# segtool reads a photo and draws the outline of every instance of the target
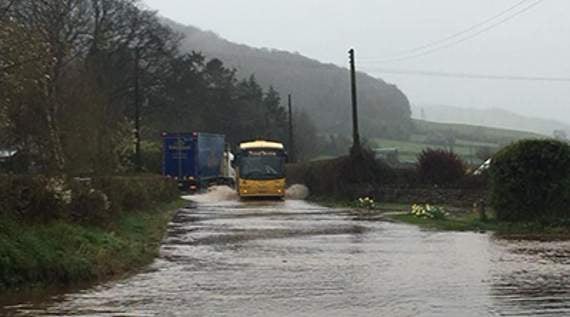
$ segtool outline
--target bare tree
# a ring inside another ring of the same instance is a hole
[[[134,122],[135,134],[135,151],[139,156],[141,121],[148,107],[153,106],[148,102],[152,93],[163,86],[171,65],[170,60],[176,55],[179,39],[170,29],[161,24],[153,12],[139,10],[136,1],[92,0],[94,19],[94,25],[92,29],[92,40],[86,61],[89,68],[96,69],[97,84],[101,90],[106,91],[110,97],[109,108],[109,116],[116,117],[121,114],[128,116]]]
[[[61,137],[60,128],[61,124],[59,119],[61,115],[63,87],[62,80],[69,65],[85,53],[89,25],[90,9],[87,1],[77,0],[62,0],[58,1],[40,0],[22,0],[13,5],[13,18],[31,34],[36,34],[39,39],[47,48],[42,54],[48,60],[46,72],[41,80],[43,85],[41,100],[35,101],[43,106],[41,108],[46,127],[47,140],[49,144],[48,159],[51,171],[58,172],[63,172],[65,165],[65,157]]]
[[[11,142],[36,153],[46,165],[48,171],[59,173],[66,171],[66,167],[83,165],[67,161],[88,160],[89,156],[96,157],[88,164],[106,167],[116,165],[117,158],[126,151],[117,147],[132,147],[132,143],[126,143],[120,140],[129,140],[123,133],[129,130],[128,119],[144,119],[146,108],[153,106],[145,100],[153,100],[152,95],[163,90],[172,65],[171,61],[177,54],[179,37],[167,27],[163,26],[153,12],[141,10],[136,0],[0,0],[0,128],[4,136],[11,135]],[[83,145],[74,139],[79,134],[87,151],[77,148]],[[137,115],[133,114],[135,108],[141,110]],[[76,155],[80,152],[90,154]]]

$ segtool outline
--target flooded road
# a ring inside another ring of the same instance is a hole
[[[161,256],[148,269],[137,275],[76,293],[56,296],[42,304],[25,303],[0,309],[6,316],[537,316],[570,316],[570,241],[541,242],[498,239],[489,234],[424,231],[412,226],[387,222],[355,221],[345,211],[330,209],[295,200],[280,202],[240,202],[224,190],[195,198],[198,202],[190,208],[181,210],[171,224],[161,249]]]

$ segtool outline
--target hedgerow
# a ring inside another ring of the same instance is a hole
[[[177,198],[179,194],[176,183],[172,180],[159,176],[104,177],[87,178],[83,179],[58,177],[10,175],[0,175],[0,213],[28,220],[41,221],[56,219],[64,219],[72,221],[96,224],[104,224],[120,213],[129,211],[145,209],[157,203],[171,202]]]
[[[490,169],[491,187],[491,202],[497,214],[498,219],[512,221],[549,221],[570,217],[570,146],[566,143],[554,140],[525,140],[513,144],[505,148],[495,155]]]

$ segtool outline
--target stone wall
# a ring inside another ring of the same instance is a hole
[[[417,204],[424,204],[449,205],[460,207],[472,207],[474,203],[487,199],[487,194],[486,190],[482,188],[478,189],[472,188],[451,188],[421,187],[411,188],[392,186],[382,186],[378,187],[367,184],[361,184],[359,185],[353,185],[346,188],[346,197],[351,200],[367,196],[372,197],[378,202]]]
[[[480,176],[466,176],[461,180],[445,187],[438,187],[424,184],[420,181],[415,169],[393,169],[395,177],[383,184],[371,184],[367,183],[347,184],[344,180],[339,178],[337,171],[337,165],[334,160],[313,162],[292,165],[288,166],[287,174],[289,184],[305,184],[314,196],[330,197],[353,200],[364,196],[372,197],[379,202],[402,203],[422,203],[450,205],[460,207],[472,207],[474,203],[487,199],[487,178]]]

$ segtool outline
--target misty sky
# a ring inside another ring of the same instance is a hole
[[[570,106],[570,82],[515,81],[483,80],[428,77],[382,73],[378,68],[498,75],[554,77],[570,77],[570,0],[545,0],[529,10],[481,35],[465,42],[423,57],[403,61],[380,63],[373,61],[398,56],[403,51],[441,39],[481,22],[522,1],[520,0],[357,0],[351,1],[323,0],[144,0],[148,7],[157,10],[163,15],[182,23],[213,31],[226,39],[256,47],[276,48],[299,53],[323,61],[345,66],[347,62],[347,50],[353,46],[357,51],[357,67],[361,70],[395,84],[403,90],[414,105],[439,104],[479,108],[500,107],[522,114],[555,119],[570,123],[570,115],[566,109]],[[528,0],[529,5],[539,0]],[[512,14],[525,7],[520,6]]]

